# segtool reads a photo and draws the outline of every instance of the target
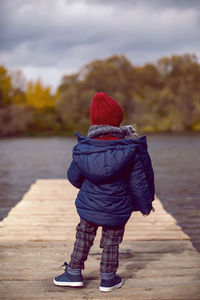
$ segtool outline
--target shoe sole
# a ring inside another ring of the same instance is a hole
[[[66,286],[75,287],[79,287],[83,286],[83,282],[59,282],[54,279],[53,278],[53,283],[57,286]]]
[[[100,286],[99,289],[100,291],[105,292],[109,292],[117,288],[121,288],[121,287],[123,284],[123,279],[120,283],[114,286],[110,287],[104,287]]]

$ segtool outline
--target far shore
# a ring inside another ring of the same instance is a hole
[[[0,136],[0,140],[6,139],[19,138],[38,138],[36,137],[43,138],[47,138],[54,137],[54,138],[58,137],[71,138],[75,137],[75,132],[68,132],[63,131],[55,133],[51,132],[37,132],[18,134],[14,135],[10,135]],[[139,136],[148,135],[146,136],[151,135],[155,136],[157,135],[174,136],[178,135],[179,136],[183,136],[187,135],[198,136],[200,135],[200,131],[196,131],[192,130],[194,131],[155,131],[143,132],[138,131]],[[85,136],[88,134],[84,132],[85,133],[80,132],[81,135]]]

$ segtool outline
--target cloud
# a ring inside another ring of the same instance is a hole
[[[166,1],[158,0],[84,0],[84,2],[91,4],[91,3],[95,3],[99,5],[112,5],[124,7],[134,7],[138,5],[141,6],[146,6],[152,8],[160,9],[169,8],[176,8],[180,9],[191,8],[199,8],[200,4],[199,0],[193,0],[187,1],[189,0],[170,0]],[[77,0],[68,0],[69,3],[75,1],[79,1]]]
[[[51,0],[28,0],[6,0],[1,5],[0,18],[1,22],[0,51],[0,61],[10,68],[21,68],[28,77],[44,76],[44,82],[50,83],[56,86],[62,75],[77,71],[85,64],[94,59],[102,59],[115,54],[125,54],[135,64],[142,64],[149,61],[154,61],[163,55],[182,54],[187,52],[194,53],[200,56],[199,50],[200,38],[200,24],[199,1],[172,1],[144,0],[132,1],[126,0],[122,1],[74,0],[59,0],[55,1]]]

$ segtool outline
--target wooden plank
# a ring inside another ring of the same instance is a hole
[[[16,240],[52,240],[56,239],[60,240],[65,239],[67,234],[68,239],[73,240],[75,235],[75,229],[79,220],[74,203],[78,190],[74,188],[67,180],[53,180],[37,180],[36,184],[33,184],[28,192],[24,196],[20,202],[12,209],[7,218],[4,219],[0,227],[0,235],[2,240],[11,240],[15,237]],[[154,200],[155,213],[151,213],[148,217],[143,217],[140,212],[134,212],[126,227],[125,239],[130,240],[150,240],[189,239],[189,236],[185,234],[177,224],[175,219],[168,213],[164,209],[159,199]],[[100,240],[100,234],[98,234],[96,239]]]
[[[58,268],[64,260],[69,261],[74,241],[75,229],[79,219],[74,206],[74,202],[77,192],[66,180],[52,180],[37,180],[16,206],[10,212],[8,216],[0,224],[0,235],[1,245],[0,258],[1,262],[0,277],[0,299],[25,299],[29,300],[34,299],[108,299],[123,299],[151,300],[155,299],[164,300],[188,300],[199,299],[200,289],[200,254],[193,248],[189,236],[185,234],[172,216],[165,211],[159,199],[154,200],[155,212],[144,218],[139,212],[134,212],[126,227],[125,237],[120,249],[120,263],[118,272],[124,279],[124,284],[122,288],[106,295],[98,291],[99,283],[99,266],[101,254],[99,243],[101,232],[100,227],[86,264],[83,274],[85,283],[83,288],[79,289],[54,287],[51,279],[62,272]]]

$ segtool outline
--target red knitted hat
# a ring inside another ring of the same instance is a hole
[[[101,92],[95,94],[93,98],[92,104],[90,110],[90,118],[92,125],[102,125],[119,126],[120,124],[123,120],[123,110],[121,106],[113,99],[105,93]]]

